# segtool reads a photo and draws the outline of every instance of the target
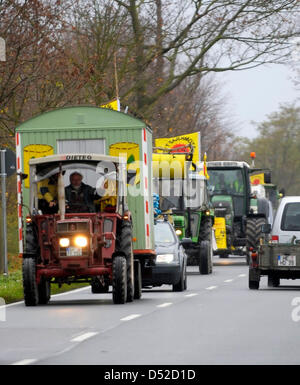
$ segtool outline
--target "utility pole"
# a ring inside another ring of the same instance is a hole
[[[1,180],[2,210],[2,247],[0,261],[0,274],[4,273],[6,276],[8,273],[8,267],[7,244],[7,225],[6,214],[7,216],[6,209],[6,176],[7,178],[6,169],[6,149],[0,151],[1,167],[1,171],[0,176]]]

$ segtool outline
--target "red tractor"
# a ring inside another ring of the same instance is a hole
[[[112,285],[113,302],[120,305],[141,298],[141,271],[140,262],[133,257],[131,216],[126,204],[126,161],[120,158],[102,155],[71,154],[69,155],[56,155],[30,160],[30,212],[26,220],[26,233],[25,248],[23,256],[23,277],[24,297],[26,306],[35,306],[39,304],[47,304],[50,299],[50,292],[51,284],[55,283],[60,285],[64,283],[87,282],[91,283],[92,293],[106,293]],[[89,193],[94,192],[95,197],[89,197],[91,205],[80,208],[80,204],[75,207],[73,202],[66,201],[66,193],[65,182],[69,176],[74,171],[78,172],[94,186],[89,186]],[[55,205],[48,211],[41,203],[41,194],[47,190],[45,182],[56,175],[57,186],[51,186],[53,190],[57,189],[56,199],[57,209],[55,213]]]

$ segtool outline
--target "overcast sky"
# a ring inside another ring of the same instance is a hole
[[[275,65],[267,65],[249,70],[223,73],[221,81],[225,83],[223,87],[224,92],[228,97],[229,108],[240,129],[236,130],[236,135],[252,138],[256,136],[257,132],[251,121],[260,122],[264,121],[270,113],[278,111],[280,104],[294,102],[298,97],[298,105],[300,96],[297,92],[292,81],[293,72],[289,66]]]

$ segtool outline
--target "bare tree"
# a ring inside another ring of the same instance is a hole
[[[112,0],[117,5],[123,8],[130,18],[130,27],[134,43],[135,63],[135,83],[127,89],[124,96],[135,95],[136,109],[141,113],[147,115],[151,108],[160,98],[176,88],[185,78],[198,74],[251,68],[266,63],[284,61],[290,51],[290,38],[299,34],[299,26],[296,22],[300,4],[297,0],[280,1],[240,0],[176,0],[172,1],[142,0]],[[153,91],[153,75],[152,68],[154,63],[158,63],[163,57],[167,64],[164,69],[164,76],[158,86]],[[161,20],[154,15],[160,9],[164,23],[158,34],[152,31],[158,31],[157,24]]]

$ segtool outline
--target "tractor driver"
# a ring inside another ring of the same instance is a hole
[[[215,189],[219,191],[227,191],[228,189],[228,187],[225,181],[225,178],[223,173],[219,174],[219,179],[216,185]]]
[[[241,173],[240,171],[236,171],[236,175],[235,173],[236,178],[234,182],[233,183],[233,189],[235,193],[237,193],[242,194],[244,191],[244,186]]]
[[[67,203],[67,212],[76,212],[80,213],[95,212],[95,206],[94,201],[100,198],[96,193],[96,189],[82,182],[84,176],[80,172],[74,171],[70,176],[70,185],[65,188],[65,196]]]

